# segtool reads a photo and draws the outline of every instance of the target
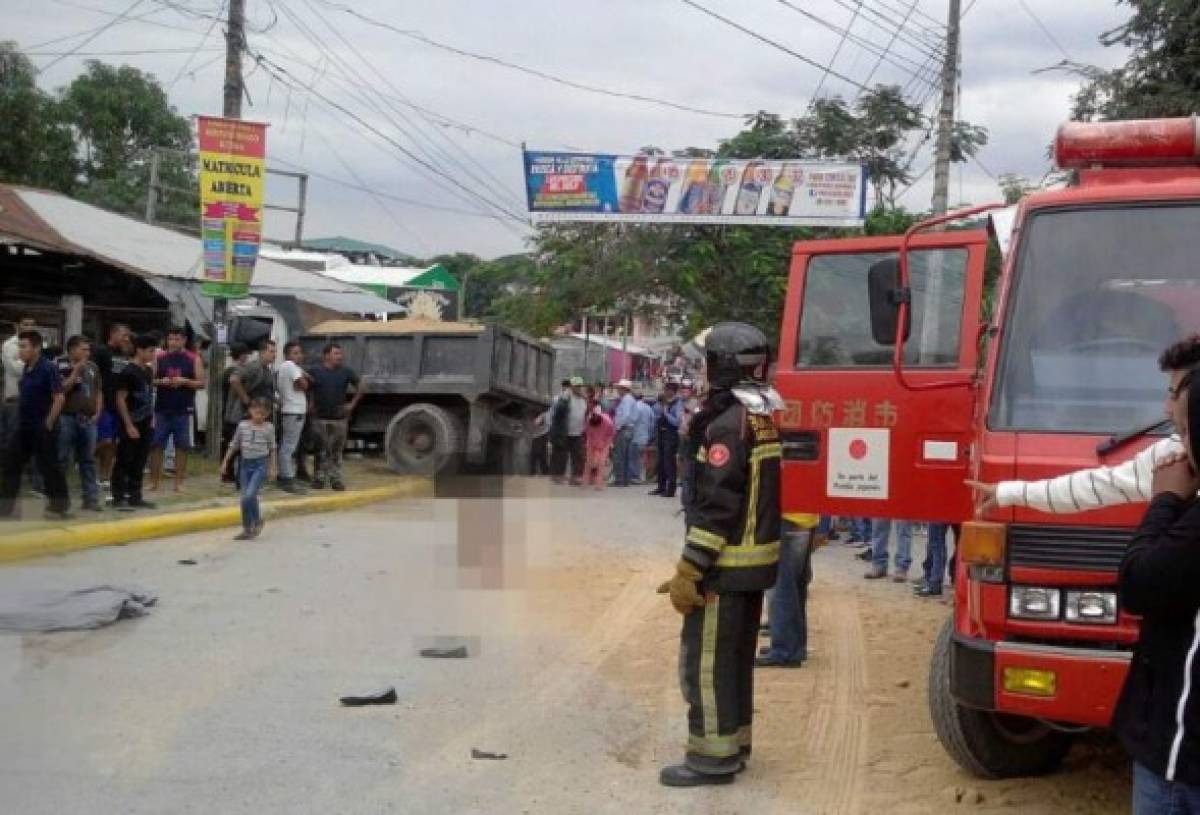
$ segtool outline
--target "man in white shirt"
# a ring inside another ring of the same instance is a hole
[[[582,484],[585,451],[583,434],[588,405],[587,400],[583,395],[583,377],[575,376],[570,379],[570,394],[567,398],[568,411],[567,418],[567,451],[570,461],[569,468],[570,484],[576,486]]]
[[[1153,472],[1159,465],[1187,454],[1177,433],[1156,442],[1133,457],[1117,465],[1084,469],[1053,478],[1036,481],[1005,481],[997,483],[967,482],[977,493],[977,511],[981,513],[997,508],[1023,506],[1054,514],[1073,513],[1122,504],[1148,502],[1151,497]],[[1168,375],[1169,381],[1164,409],[1167,418],[1173,418],[1178,398],[1200,366],[1200,335],[1193,335],[1166,349],[1159,358],[1160,369]]]
[[[0,409],[0,449],[7,449],[8,442],[17,426],[17,403],[19,392],[19,385],[25,366],[19,356],[19,334],[26,331],[36,330],[36,321],[29,317],[22,317],[17,321],[14,333],[0,345],[0,363],[3,369],[3,405]]]
[[[300,495],[305,491],[296,481],[296,452],[301,440],[308,410],[307,392],[309,383],[307,375],[301,367],[303,351],[299,342],[291,341],[284,345],[284,359],[275,376],[280,408],[279,483],[280,490]]]

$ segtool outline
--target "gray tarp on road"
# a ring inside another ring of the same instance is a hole
[[[138,587],[104,585],[72,590],[44,589],[6,590],[0,598],[0,631],[44,632],[100,628],[121,619],[145,616],[158,599],[155,593]]]

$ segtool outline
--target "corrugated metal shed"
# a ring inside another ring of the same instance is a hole
[[[141,277],[171,301],[182,302],[194,327],[201,330],[211,318],[211,301],[197,292],[202,279],[202,251],[199,239],[110,212],[54,192],[0,184],[0,242],[18,242],[40,249],[90,258]],[[258,259],[250,292],[252,296],[273,297],[288,296],[339,312],[361,314],[401,313],[402,308],[355,285],[265,259]]]

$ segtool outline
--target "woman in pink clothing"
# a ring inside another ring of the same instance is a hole
[[[586,451],[583,485],[590,483],[599,491],[604,488],[607,475],[607,468],[615,433],[613,421],[597,407],[590,412],[584,431]]]

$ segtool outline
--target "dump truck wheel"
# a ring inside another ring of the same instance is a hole
[[[1070,748],[1072,740],[1071,735],[1055,730],[1036,719],[964,707],[951,695],[951,646],[954,620],[947,620],[937,639],[932,657],[928,687],[928,704],[937,736],[945,749],[955,761],[967,771],[981,778],[997,779],[1043,775],[1057,770]]]
[[[454,415],[436,405],[417,403],[402,409],[389,422],[385,437],[385,448],[389,468],[398,473],[430,475],[437,474],[459,458],[464,448],[464,434],[462,424]]]

